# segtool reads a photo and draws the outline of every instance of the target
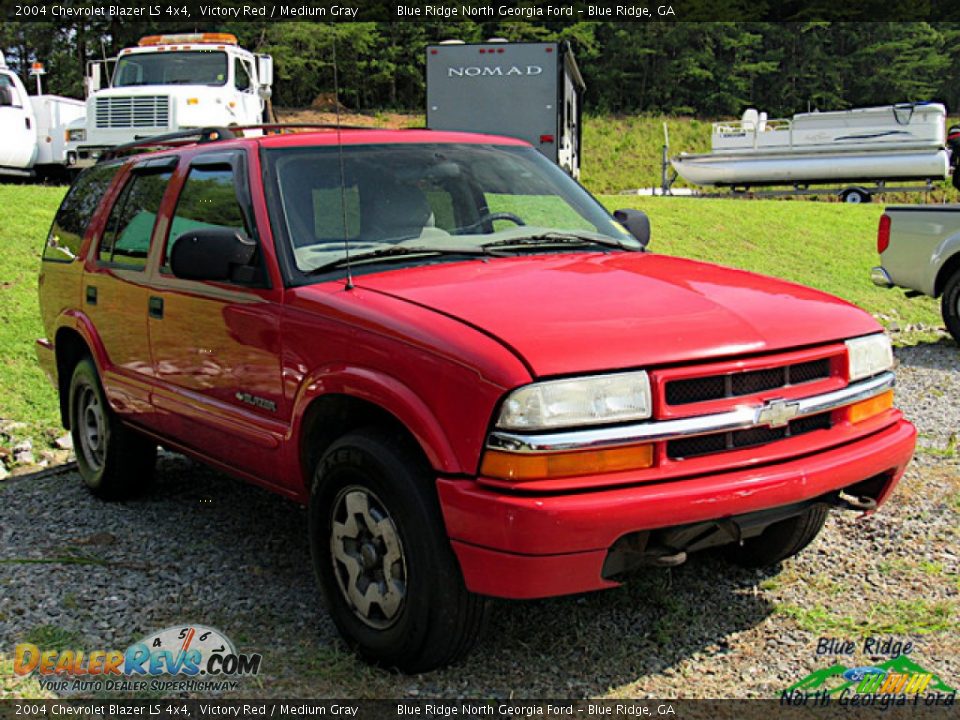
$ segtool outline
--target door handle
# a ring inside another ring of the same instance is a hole
[[[86,288],[86,303],[89,305],[97,305],[97,286],[88,285]]]
[[[149,315],[151,318],[162,319],[164,314],[164,302],[162,297],[152,296],[149,298],[148,305]]]

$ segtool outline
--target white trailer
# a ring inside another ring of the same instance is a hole
[[[85,106],[82,101],[54,95],[41,94],[30,96],[18,75],[8,68],[4,56],[0,52],[0,175],[28,177],[51,174],[62,171],[66,164],[66,129],[68,124],[84,114]]]
[[[273,79],[273,61],[269,55],[256,55],[239,46],[235,36],[223,32],[144,36],[136,47],[124,49],[113,59],[88,63],[86,80],[87,98],[85,117],[70,127],[68,155],[72,165],[83,166],[94,164],[104,151],[116,146],[171,132],[213,126],[225,127],[269,122],[269,101]]]
[[[438,130],[474,132],[509,136],[525,140],[577,179],[580,173],[582,100],[585,85],[568,42],[514,43],[494,39],[485,43],[467,44],[460,41],[448,41],[427,47],[426,64],[427,92],[427,127]]]

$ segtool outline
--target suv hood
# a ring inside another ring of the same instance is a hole
[[[443,264],[366,275],[357,278],[357,285],[451,316],[499,339],[522,358],[537,377],[650,366],[780,350],[844,339],[879,331],[879,325],[866,312],[833,296],[785,281],[705,263],[649,253],[538,255]]]

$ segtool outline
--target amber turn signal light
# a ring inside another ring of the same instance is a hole
[[[645,444],[610,449],[557,453],[540,453],[536,454],[512,453],[489,449],[485,453],[481,467],[481,475],[489,477],[520,481],[558,478],[648,468],[653,465],[653,444]]]
[[[868,400],[861,401],[848,407],[848,421],[855,424],[881,413],[893,407],[893,401],[894,395],[893,390],[889,390]]]

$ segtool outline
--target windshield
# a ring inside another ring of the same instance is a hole
[[[298,269],[305,274],[334,265],[345,257],[345,239],[352,259],[372,256],[382,260],[405,255],[404,248],[421,252],[424,263],[439,255],[476,254],[489,251],[542,252],[549,244],[594,243],[626,249],[641,249],[640,245],[616,223],[598,203],[558,167],[530,147],[465,144],[392,144],[388,145],[343,145],[343,189],[338,146],[267,150],[267,159],[278,187],[282,218]]]
[[[200,50],[156,53],[143,53],[128,55],[120,58],[115,69],[113,83],[113,87],[126,87],[148,85],[201,85],[220,86],[226,84],[227,74],[227,57],[225,52]]]

